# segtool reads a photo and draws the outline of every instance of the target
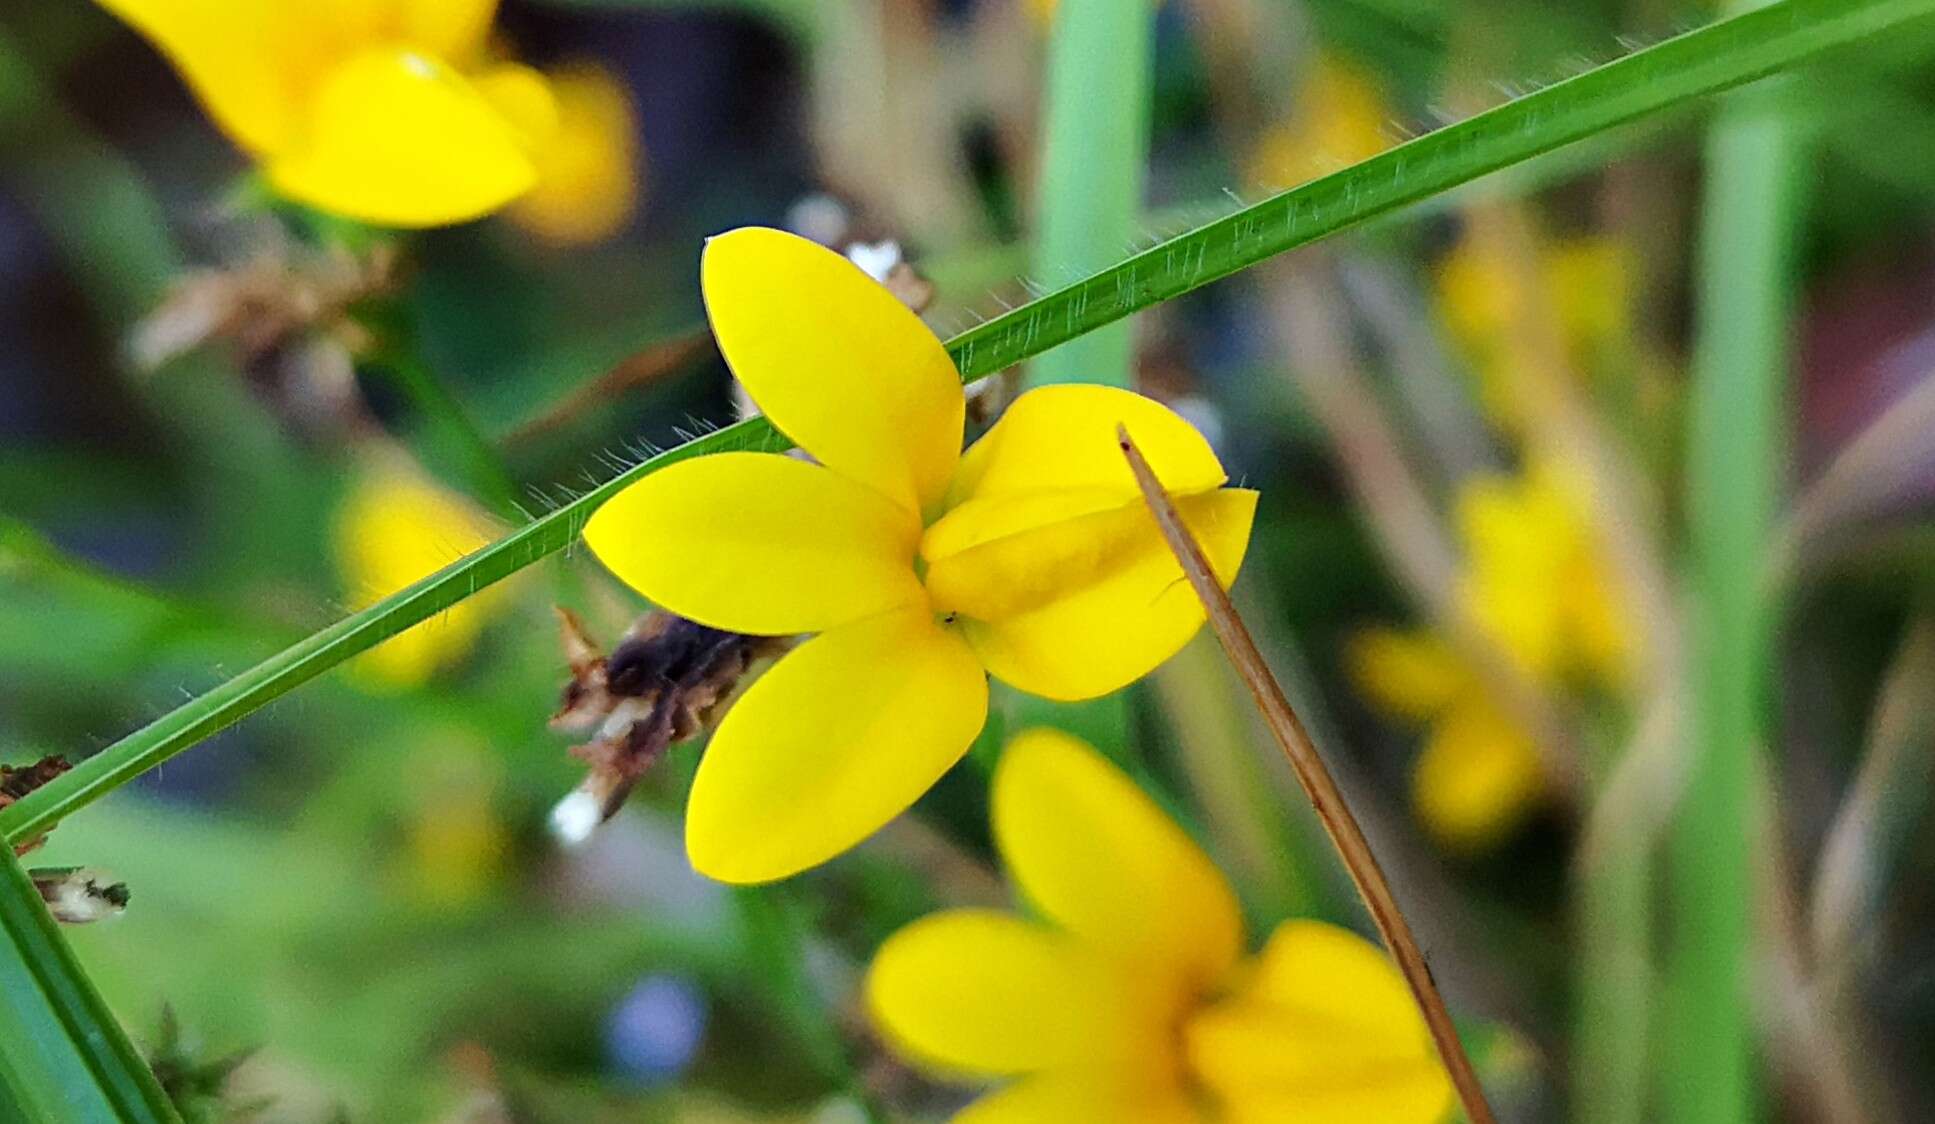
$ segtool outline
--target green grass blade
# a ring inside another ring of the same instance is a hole
[[[1627,121],[1791,67],[1822,52],[1935,13],[1935,0],[1786,0],[1773,6],[1687,33],[1408,143],[1348,169],[1254,204],[1174,238],[954,337],[947,345],[965,380],[989,375],[1139,311],[1267,259]],[[0,813],[0,831],[13,841],[30,835],[324,671],[568,545],[596,507],[625,486],[680,459],[730,449],[781,449],[786,444],[765,421],[753,418],[651,459],[477,553],[282,652],[115,743]]]
[[[1062,0],[1056,7],[1047,64],[1035,275],[1045,280],[1087,275],[1119,259],[1139,234],[1151,99],[1153,6],[1110,0]],[[1081,335],[1041,355],[1029,366],[1030,385],[1075,382],[1130,386],[1133,340],[1128,323],[1118,323]]]
[[[1686,783],[1666,852],[1670,898],[1666,1021],[1661,1078],[1661,1119],[1702,1124],[1742,1124],[1757,1117],[1753,1044],[1754,776],[1763,733],[1762,697],[1770,654],[1767,567],[1783,457],[1795,245],[1802,211],[1800,145],[1780,88],[1744,91],[1723,108],[1710,137],[1697,276],[1697,337],[1688,407],[1687,498],[1693,591],[1690,635],[1692,720]]]
[[[178,1121],[178,1116],[147,1065],[84,973],[10,847],[0,849],[0,956],[0,1079],[10,1100],[31,1119],[70,1122]]]

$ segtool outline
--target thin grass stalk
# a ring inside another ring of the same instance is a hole
[[[1662,1119],[1689,1124],[1743,1124],[1756,1116],[1757,1099],[1751,999],[1753,854],[1752,821],[1756,747],[1763,742],[1762,694],[1768,683],[1770,607],[1764,582],[1782,457],[1794,243],[1801,210],[1799,142],[1777,87],[1745,92],[1725,105],[1709,138],[1698,262],[1696,348],[1689,402],[1687,497],[1693,591],[1690,660],[1693,737],[1684,790],[1666,852],[1669,894],[1665,1038],[1660,1067]]]
[[[31,1110],[21,1119],[85,1123],[135,1124],[176,1122],[180,1119],[150,1068],[84,972],[11,847],[0,847],[0,1083],[16,1107]]]
[[[1361,828],[1314,745],[1170,497],[1124,427],[1118,426],[1118,439],[1148,505],[1190,583],[1204,605],[1210,623],[1341,856],[1382,937],[1417,1001],[1463,1108],[1472,1124],[1493,1124],[1495,1120],[1481,1084],[1422,951]]]

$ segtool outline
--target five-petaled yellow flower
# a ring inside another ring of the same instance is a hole
[[[1079,384],[1038,389],[1020,397],[986,436],[962,453],[965,397],[949,354],[915,315],[842,256],[791,234],[750,227],[712,238],[703,254],[702,286],[712,328],[728,364],[767,417],[819,463],[768,453],[722,453],[681,462],[646,477],[598,510],[584,532],[587,543],[616,575],[665,608],[712,627],[763,635],[817,633],[761,677],[723,719],[696,773],[685,828],[694,868],[726,882],[758,882],[787,876],[846,850],[907,807],[963,755],[986,720],[988,672],[1025,691],[1065,701],[1100,696],[1133,682],[1178,650],[1200,626],[1204,615],[1142,501],[1115,434],[1125,424],[1171,492],[1224,582],[1232,581],[1246,548],[1256,494],[1223,486],[1227,475],[1203,437],[1162,405],[1125,391]]]
[[[491,59],[485,47],[497,0],[99,0],[156,44],[183,75],[219,126],[259,163],[276,192],[319,209],[378,225],[412,227],[462,222],[496,210],[533,187],[538,179],[537,154],[557,126],[557,107],[545,78],[527,67]]]
[[[888,939],[869,970],[866,996],[874,1019],[896,1050],[944,1075],[1010,1081],[954,1117],[957,1124],[1047,1124],[1082,1120],[1118,1124],[1366,1124],[1429,1124],[1444,1115],[1452,1092],[1424,1022],[1398,972],[1372,944],[1346,931],[1320,922],[1290,921],[1279,927],[1259,955],[1245,960],[1243,927],[1233,892],[1205,854],[1125,776],[1080,741],[1039,729],[1016,738],[997,767],[992,799],[994,836],[1019,891],[1041,916],[1040,923],[989,910],[955,910],[922,919]]]
[[[1457,523],[1466,558],[1459,596],[1467,615],[1532,682],[1550,689],[1578,686],[1616,692],[1628,681],[1633,637],[1612,590],[1602,548],[1582,498],[1582,488],[1560,464],[1541,461],[1517,477],[1486,476],[1467,484],[1457,500]],[[1483,679],[1440,638],[1429,633],[1373,629],[1355,639],[1350,655],[1354,679],[1381,708],[1431,729],[1413,775],[1414,803],[1423,822],[1441,842],[1461,850],[1478,851],[1506,834],[1544,793],[1540,759],[1532,735],[1495,700]]]

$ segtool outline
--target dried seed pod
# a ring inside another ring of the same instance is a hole
[[[577,843],[618,810],[635,784],[672,746],[690,739],[712,724],[759,661],[780,654],[790,642],[787,638],[757,637],[707,627],[667,612],[653,611],[640,617],[607,657],[573,612],[559,606],[562,640],[572,676],[562,690],[560,707],[550,720],[553,729],[594,735],[570,752],[590,766],[586,780],[553,810],[552,830],[567,843]]]
[[[131,898],[125,883],[111,881],[100,871],[81,867],[34,868],[27,873],[56,921],[69,924],[83,924],[120,915]]]

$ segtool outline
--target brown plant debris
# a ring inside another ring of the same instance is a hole
[[[28,765],[0,765],[0,809],[9,806],[68,770],[71,766],[63,755],[48,755]],[[44,833],[14,845],[16,855],[24,855],[40,845],[45,837]]]
[[[674,746],[692,738],[713,723],[758,661],[779,654],[790,642],[787,638],[757,637],[707,627],[667,612],[653,611],[640,617],[607,656],[572,611],[558,606],[563,645],[572,676],[562,690],[560,708],[549,721],[554,730],[593,735],[570,752],[590,766],[585,782],[554,811],[553,828],[569,842],[578,841],[619,809],[636,783]]]

